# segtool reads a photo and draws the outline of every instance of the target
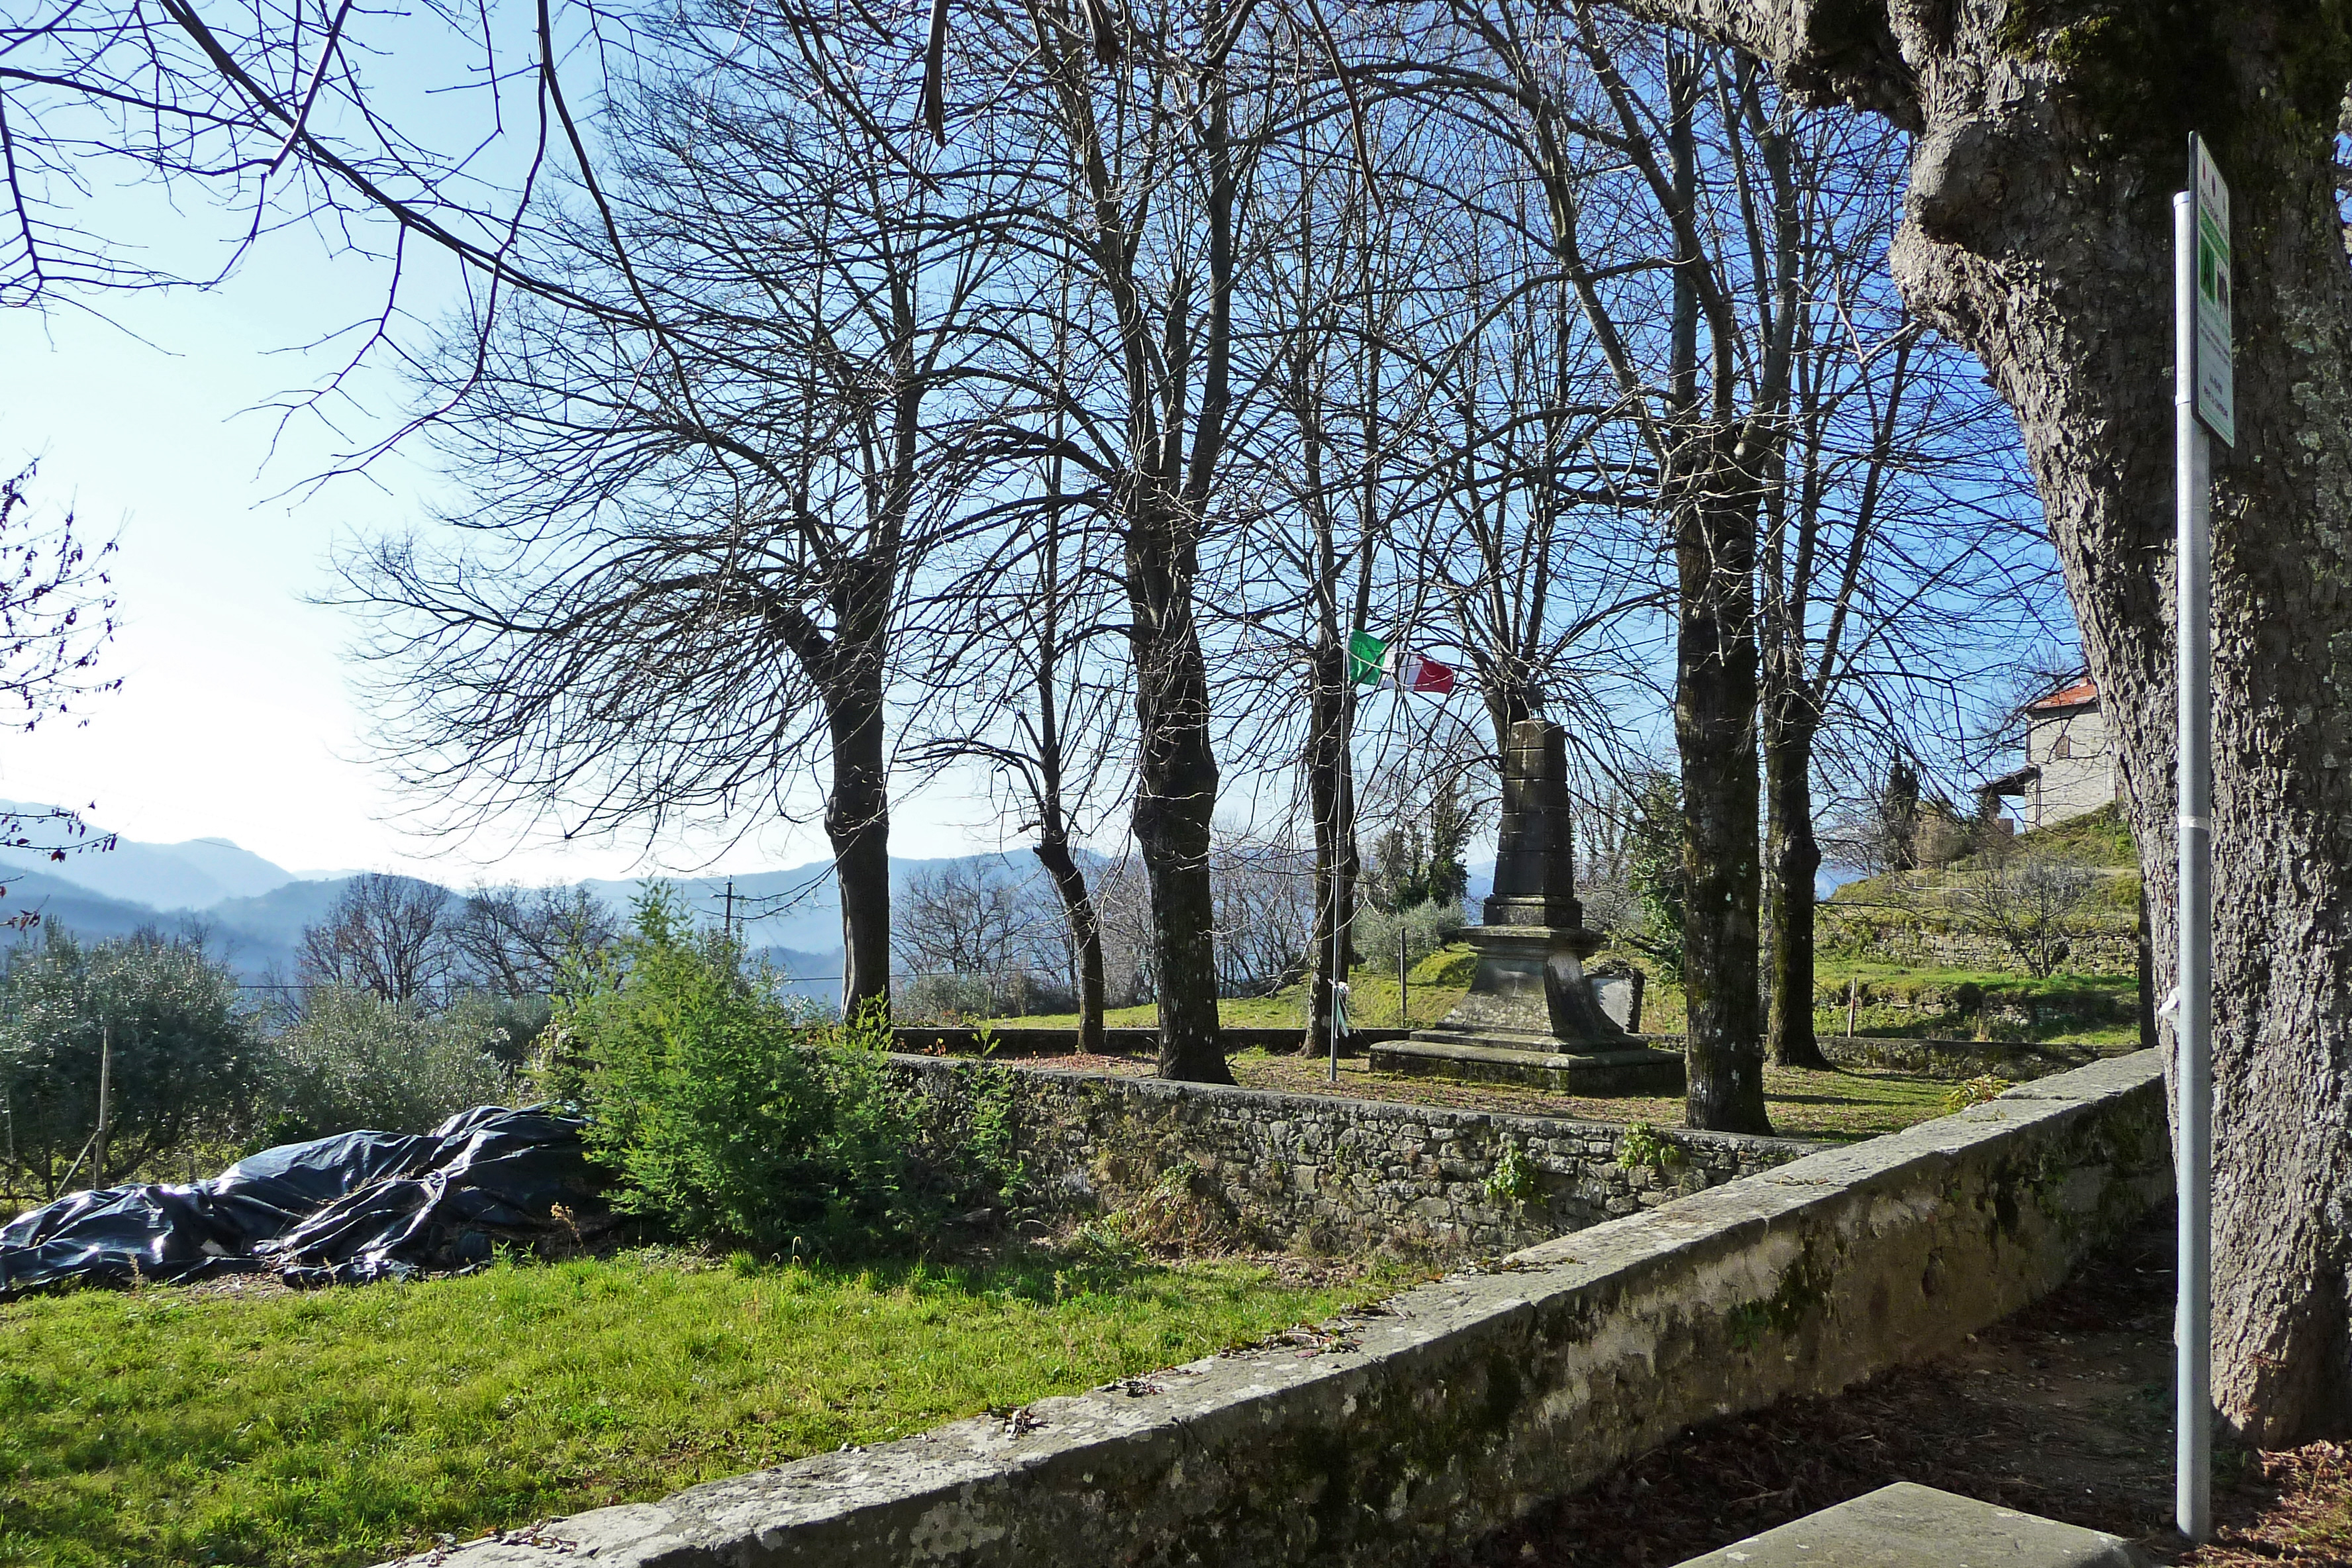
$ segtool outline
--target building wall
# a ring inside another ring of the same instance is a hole
[[[2027,762],[2042,770],[2040,779],[2029,786],[2021,805],[2025,826],[2030,830],[2053,826],[2097,809],[2116,798],[2116,785],[2112,752],[2101,706],[2095,701],[2076,708],[2031,713],[2027,737]]]

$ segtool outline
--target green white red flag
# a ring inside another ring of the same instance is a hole
[[[1452,693],[1454,688],[1455,677],[1453,668],[1412,650],[1395,650],[1391,657],[1391,673],[1400,689],[1441,696]]]
[[[1349,679],[1359,684],[1377,684],[1386,676],[1401,689],[1441,696],[1452,693],[1455,685],[1455,672],[1451,667],[1412,650],[1395,647],[1391,642],[1359,630],[1351,635],[1349,648]]]

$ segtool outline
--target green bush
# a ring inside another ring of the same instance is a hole
[[[747,1244],[763,1252],[837,1252],[902,1243],[930,1233],[950,1212],[1002,1198],[1019,1175],[1010,1155],[1009,1092],[983,1075],[960,1112],[935,1112],[888,1071],[889,1018],[877,1009],[835,1025],[780,996],[773,975],[744,972],[739,946],[720,931],[693,930],[674,892],[657,886],[638,900],[632,932],[575,981],[551,1025],[546,1085],[585,1111],[591,1152],[619,1179],[616,1207],[662,1218],[690,1237]]]
[[[1393,973],[1400,933],[1403,938],[1409,974],[1418,977],[1416,967],[1452,939],[1466,924],[1461,905],[1422,902],[1393,912],[1368,904],[1359,910],[1352,929],[1352,940],[1362,965],[1379,973]]]
[[[232,975],[194,943],[142,936],[86,944],[57,927],[8,954],[0,999],[0,1186],[51,1196],[70,1173],[73,1186],[103,1185],[160,1162],[174,1166],[184,1150],[235,1141],[247,1123],[263,1082],[264,1050]],[[93,1146],[102,1056],[109,1058],[110,1134],[104,1171],[76,1156]]]
[[[276,1143],[363,1129],[415,1133],[425,1131],[451,1114],[474,1106],[508,1101],[517,1086],[501,1058],[511,1045],[493,1008],[460,1006],[437,1015],[356,988],[320,987],[309,992],[302,1016],[275,1037],[271,1093],[273,1113],[263,1128],[262,1142]]]

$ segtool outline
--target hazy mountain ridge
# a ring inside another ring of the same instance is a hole
[[[0,919],[31,917],[90,939],[121,937],[143,929],[198,935],[248,981],[292,978],[301,931],[322,921],[356,874],[303,879],[223,838],[204,838],[169,845],[120,838],[111,851],[85,850],[56,862],[37,851],[0,849]],[[839,902],[828,861],[777,870],[727,876],[592,879],[581,883],[623,920],[649,884],[664,881],[676,889],[698,921],[716,924],[730,910],[748,948],[795,980],[790,990],[831,995],[842,964]],[[1024,849],[950,858],[892,859],[892,893],[901,896],[917,877],[954,868],[990,866],[1020,881],[1040,874],[1034,857]],[[1076,857],[1091,876],[1108,862],[1099,855],[1079,849]],[[0,802],[0,808],[38,815],[50,808]],[[468,891],[435,882],[457,900]]]

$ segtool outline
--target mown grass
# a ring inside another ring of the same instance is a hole
[[[0,1563],[64,1568],[184,1563],[357,1564],[584,1508],[642,1498],[823,1450],[899,1437],[960,1415],[1023,1404],[1178,1363],[1335,1310],[1364,1289],[1298,1288],[1250,1263],[1076,1263],[1040,1253],[991,1265],[719,1267],[651,1253],[542,1265],[502,1265],[472,1277],[314,1292],[228,1294],[172,1287],[36,1298],[0,1307]]]
[[[1328,1083],[1325,1061],[1292,1055],[1255,1050],[1235,1053],[1227,1059],[1243,1087],[1301,1093],[1339,1094],[1355,1098],[1625,1124],[1643,1121],[1667,1128],[1682,1126],[1685,1109],[1681,1097],[1581,1097],[1517,1085],[1454,1080],[1371,1072],[1360,1058],[1343,1061],[1338,1085]],[[1843,1142],[1882,1135],[1948,1113],[1951,1082],[1888,1069],[1861,1068],[1816,1071],[1766,1066],[1765,1096],[1774,1131],[1780,1136]]]
[[[1401,1027],[1398,984],[1392,964],[1385,969],[1360,965],[1349,975],[1349,1018],[1354,1026],[1369,1028]],[[1265,998],[1225,998],[1219,1002],[1220,1023],[1226,1027],[1305,1028],[1307,987],[1301,983]],[[1438,1022],[1460,1002],[1467,984],[1429,984],[1407,976],[1412,1027]],[[1157,1006],[1147,1005],[1105,1011],[1108,1027],[1157,1027]],[[996,1025],[1027,1027],[1078,1027],[1077,1014],[1023,1016],[992,1020]]]

